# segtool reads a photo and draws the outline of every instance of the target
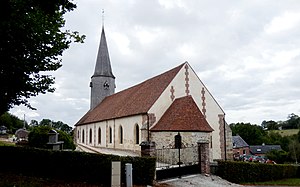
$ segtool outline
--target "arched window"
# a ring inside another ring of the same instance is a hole
[[[135,143],[138,144],[139,144],[139,128],[138,124],[136,124],[135,129]]]
[[[98,131],[98,144],[101,144],[101,128],[99,126]]]
[[[109,127],[109,143],[112,143],[112,129],[113,128]]]
[[[86,142],[85,141],[84,137],[86,136],[84,136],[85,132],[84,134],[84,130],[83,128],[82,135],[82,143]]]
[[[119,128],[119,143],[122,144],[123,144],[123,129],[121,125]]]
[[[89,136],[89,142],[91,145],[92,141],[92,129],[90,129]]]

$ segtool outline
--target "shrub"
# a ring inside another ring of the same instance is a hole
[[[245,162],[223,161],[218,161],[218,168],[217,175],[231,182],[237,183],[254,182],[259,182],[275,180],[287,178],[291,178],[299,176],[298,175],[299,166],[288,165],[280,164],[272,165],[274,164],[269,164],[253,163]]]
[[[121,179],[124,184],[125,181],[125,163],[132,163],[133,167],[133,183],[139,185],[144,185],[151,184],[154,179],[155,171],[155,158],[135,157],[122,157],[113,155],[95,154],[82,152],[66,151],[56,151],[39,149],[18,147],[0,146],[0,152],[1,158],[5,161],[1,165],[1,170],[7,172],[29,176],[44,177],[52,179],[60,179],[68,181],[78,181],[109,186],[111,182],[111,161],[121,161],[122,175]]]

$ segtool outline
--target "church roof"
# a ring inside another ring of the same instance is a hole
[[[109,119],[117,118],[139,114],[147,113],[151,107],[170,83],[176,75],[184,65],[184,63],[166,72],[154,77],[147,80],[139,84],[127,89],[107,97],[96,107],[88,112],[78,121],[76,125],[81,125],[94,122],[97,122]]]
[[[111,77],[115,78],[112,72],[109,55],[106,39],[105,34],[104,27],[102,27],[102,31],[101,35],[100,44],[98,51],[98,52],[95,69],[94,73],[92,77],[100,76]]]
[[[189,131],[212,132],[213,130],[206,120],[198,107],[192,97],[193,96],[184,96],[186,97],[177,98],[166,111],[161,118],[154,127],[149,130],[153,131]]]

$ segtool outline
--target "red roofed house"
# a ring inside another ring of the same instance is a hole
[[[102,31],[95,72],[91,79],[91,109],[76,123],[76,140],[78,145],[85,145],[101,149],[109,149],[131,151],[135,152],[139,154],[141,151],[141,142],[154,142],[156,148],[169,147],[174,147],[174,136],[180,132],[184,146],[195,144],[200,141],[209,143],[210,160],[232,158],[232,138],[231,131],[225,120],[225,113],[188,63],[186,62],[168,71],[147,80],[137,85],[114,94],[115,84],[115,78],[112,71],[103,27]]]

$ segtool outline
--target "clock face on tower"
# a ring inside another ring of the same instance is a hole
[[[106,80],[104,84],[103,85],[103,86],[105,90],[109,89],[109,84]]]

